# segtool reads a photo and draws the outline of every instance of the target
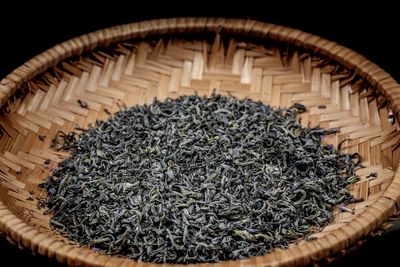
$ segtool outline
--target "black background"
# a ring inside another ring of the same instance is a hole
[[[315,2],[303,1],[297,4],[285,3],[278,4],[267,1],[244,1],[236,3],[234,1],[221,7],[217,8],[215,3],[197,2],[182,2],[175,5],[171,2],[144,2],[112,1],[107,2],[101,1],[90,3],[85,3],[87,7],[82,7],[83,2],[60,1],[59,6],[55,6],[51,3],[46,4],[34,3],[19,3],[15,5],[2,6],[0,18],[0,79],[32,57],[56,44],[76,36],[109,26],[148,19],[167,17],[194,16],[249,18],[296,28],[305,31],[318,35],[341,44],[358,52],[380,66],[392,75],[396,80],[400,82],[400,56],[399,33],[400,19],[394,6],[381,1],[376,1],[373,5],[368,3],[360,4],[350,7],[348,2],[339,2],[325,1]],[[380,238],[368,240],[367,244],[357,251],[337,262],[333,266],[373,265],[388,266],[399,266],[397,259],[397,249],[400,242],[400,231],[395,231]],[[0,237],[0,246],[1,266],[7,266],[11,260],[15,266],[23,265],[58,266],[55,262],[51,262],[40,256],[31,256],[27,251],[21,251],[9,245],[4,239]]]

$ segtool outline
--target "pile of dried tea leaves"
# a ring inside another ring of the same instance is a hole
[[[60,164],[58,168],[43,185],[47,190],[49,196],[47,205],[53,216],[51,223],[59,232],[73,240],[111,255],[118,254],[146,262],[190,263],[223,261],[261,255],[277,247],[283,247],[300,238],[305,238],[331,221],[334,206],[352,200],[345,188],[349,181],[354,179],[354,171],[360,164],[359,155],[347,155],[331,146],[321,144],[321,137],[336,131],[317,128],[303,128],[296,120],[297,113],[304,111],[304,107],[298,104],[289,109],[274,109],[259,102],[214,94],[209,97],[185,96],[160,102],[156,100],[150,105],[137,106],[118,112],[106,121],[99,121],[85,133],[81,134],[73,146],[72,155]]]

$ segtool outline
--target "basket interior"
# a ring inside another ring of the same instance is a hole
[[[46,195],[38,186],[69,153],[50,149],[50,144],[57,131],[69,132],[87,128],[88,124],[109,118],[108,112],[117,112],[122,105],[130,106],[151,102],[155,96],[161,100],[189,94],[210,95],[214,89],[219,93],[233,95],[239,98],[249,97],[276,107],[288,107],[297,102],[305,105],[309,109],[299,117],[303,126],[313,127],[319,125],[324,128],[340,128],[340,133],[326,137],[323,142],[337,146],[340,142],[346,153],[360,153],[365,167],[358,171],[361,180],[349,187],[352,194],[363,201],[347,206],[356,213],[335,211],[335,218],[332,223],[313,236],[321,237],[345,225],[357,217],[370,205],[381,196],[392,180],[400,155],[399,145],[400,135],[398,121],[391,117],[388,102],[374,87],[355,73],[336,62],[309,51],[290,45],[268,40],[261,42],[247,38],[234,37],[227,34],[217,33],[210,35],[196,35],[156,36],[115,43],[70,57],[23,84],[15,96],[4,106],[0,121],[1,128],[0,151],[0,199],[8,209],[25,222],[39,230],[61,238],[51,231],[49,224],[50,215],[44,214],[44,209],[38,208],[38,201]],[[88,109],[80,107],[78,99],[88,102]],[[371,176],[370,173],[377,173],[377,177]]]

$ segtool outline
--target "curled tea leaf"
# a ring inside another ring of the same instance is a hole
[[[348,184],[357,181],[355,170],[362,165],[359,154],[347,155],[332,147],[321,143],[321,137],[325,134],[337,134],[338,129],[304,128],[296,121],[296,113],[306,112],[306,107],[298,102],[288,109],[274,109],[259,102],[214,94],[209,97],[184,96],[162,102],[155,100],[150,104],[129,108],[121,101],[116,102],[120,110],[105,121],[98,121],[80,134],[57,132],[51,144],[54,149],[71,151],[71,156],[62,162],[43,185],[48,191],[47,207],[52,216],[51,224],[57,231],[75,241],[110,255],[120,254],[141,261],[161,263],[193,263],[223,261],[260,255],[275,248],[284,247],[297,240],[305,238],[331,221],[335,205],[350,202],[352,198],[345,188]]]

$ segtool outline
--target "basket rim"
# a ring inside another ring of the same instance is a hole
[[[400,100],[397,96],[400,86],[390,75],[378,66],[354,51],[336,43],[302,31],[278,25],[251,20],[237,19],[196,17],[198,18],[175,18],[148,20],[120,25],[100,30],[74,38],[57,45],[34,57],[13,71],[0,81],[0,107],[7,102],[14,93],[18,91],[22,84],[68,57],[92,50],[100,45],[106,45],[115,41],[127,40],[133,38],[156,34],[163,35],[176,32],[184,33],[189,32],[217,32],[223,29],[227,32],[237,33],[243,35],[280,41],[311,50],[336,61],[355,72],[374,86],[388,99],[397,118],[400,119]],[[201,266],[215,266],[226,264],[234,266],[251,265],[272,265],[276,266],[293,265],[307,265],[315,260],[338,252],[348,247],[364,236],[374,230],[382,223],[389,218],[400,205],[400,171],[396,170],[394,177],[389,186],[378,199],[355,218],[342,228],[335,230],[316,240],[268,253],[264,255],[241,260],[213,263],[201,264]],[[153,263],[136,262],[128,259],[103,255],[86,248],[77,247],[60,241],[48,234],[42,233],[20,219],[0,200],[0,231],[7,237],[21,245],[47,257],[55,258],[59,261],[73,265],[80,264],[87,266],[153,266]]]

